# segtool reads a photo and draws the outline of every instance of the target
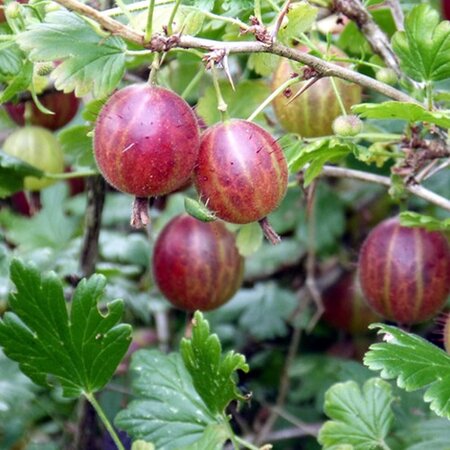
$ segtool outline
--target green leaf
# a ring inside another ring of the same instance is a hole
[[[352,111],[360,115],[365,118],[376,119],[397,119],[406,120],[409,122],[429,122],[445,128],[450,128],[450,114],[439,111],[428,111],[421,105],[411,103],[394,101],[388,101],[381,103],[366,103],[352,106]]]
[[[244,80],[236,85],[236,90],[234,92],[228,81],[221,81],[220,86],[225,101],[228,105],[228,112],[231,118],[242,118],[246,119],[266,98],[270,94],[270,90],[266,83],[260,80]],[[199,99],[196,111],[205,121],[207,125],[211,125],[221,120],[219,111],[217,109],[217,98],[214,87],[210,86],[205,91],[203,96]]]
[[[32,61],[63,61],[52,72],[51,76],[55,81],[56,89],[68,92],[75,90],[76,95],[80,97],[91,93],[94,98],[101,98],[106,96],[118,85],[125,71],[125,54],[126,46],[121,38],[114,36],[107,37],[98,35],[94,30],[85,20],[73,13],[63,10],[46,14],[45,22],[33,24],[27,31],[19,35],[17,40],[21,48],[27,52]]]
[[[0,79],[4,80],[12,77],[18,74],[22,70],[23,60],[24,56],[20,49],[13,41],[9,41],[0,45]]]
[[[246,224],[240,227],[236,239],[236,245],[240,254],[245,257],[249,256],[257,251],[260,247],[263,241],[263,236],[262,232],[261,227],[258,222],[251,222],[253,223]]]
[[[419,420],[415,425],[404,430],[400,430],[401,435],[408,444],[407,450],[449,449],[450,435],[450,429],[448,420],[446,419],[434,418],[436,419],[424,420]]]
[[[131,449],[132,450],[155,450],[154,444],[146,442],[142,440],[138,440],[138,441],[133,442]]]
[[[6,102],[10,100],[17,94],[27,89],[30,85],[32,81],[33,71],[33,64],[30,62],[26,62],[21,69],[13,79],[9,81],[7,88],[1,92],[0,97],[0,103]]]
[[[11,264],[11,278],[17,289],[10,297],[11,312],[7,312],[0,321],[0,344],[9,358],[18,362],[22,371],[36,383],[43,386],[52,385],[56,379],[63,389],[63,395],[67,397],[77,397],[84,393],[88,394],[100,390],[109,381],[126,352],[131,341],[131,326],[118,323],[123,313],[123,302],[119,300],[108,303],[108,314],[100,314],[97,303],[102,295],[106,284],[105,278],[99,275],[81,281],[75,290],[69,315],[61,281],[53,273],[41,275],[35,267],[14,260]]]
[[[63,184],[57,184],[42,191],[41,196],[42,209],[31,218],[13,215],[8,210],[0,211],[0,224],[4,225],[6,229],[5,233],[9,241],[17,245],[22,249],[38,249],[44,247],[60,249],[65,247],[73,236],[78,222],[76,218],[65,215],[61,206],[67,196],[67,186]]]
[[[326,392],[325,397],[324,411],[332,420],[325,423],[320,430],[318,438],[319,443],[323,445],[324,450],[346,446],[354,450],[362,450],[387,448],[384,441],[390,430],[394,417],[390,407],[393,399],[390,384],[378,378],[372,378],[364,383],[362,388],[354,381],[335,384]]]
[[[268,76],[272,74],[275,70],[280,60],[279,56],[268,53],[252,53],[248,60],[248,67],[253,70],[258,74],[262,76]]]
[[[280,29],[278,37],[280,41],[290,44],[292,39],[299,38],[304,32],[309,31],[317,18],[318,8],[315,7],[304,1],[292,4],[292,7],[288,10],[287,18],[288,20],[286,25]]]
[[[96,167],[93,154],[93,147],[92,136],[87,134],[92,131],[92,127],[85,125],[76,125],[60,131],[59,138],[64,154],[72,158],[72,163],[78,166]]]
[[[206,222],[211,222],[216,220],[217,218],[213,212],[212,212],[201,202],[185,196],[184,203],[185,211],[190,215],[195,218],[201,221]]]
[[[28,176],[41,177],[43,176],[43,172],[35,167],[0,150],[0,198],[6,197],[15,192],[22,190],[24,178]]]
[[[182,2],[186,5],[192,6],[200,10],[201,11],[212,11],[214,7],[215,1],[216,0],[186,0]]]
[[[225,425],[221,424],[212,424],[208,425],[200,439],[192,444],[186,447],[181,448],[178,450],[222,450],[225,443],[229,438],[227,429]]]
[[[392,42],[393,48],[400,60],[401,67],[409,76],[418,81],[436,81],[443,80],[450,77],[450,21],[440,21],[439,13],[426,3],[413,8],[406,18],[405,23],[405,31],[399,31],[393,37]]]
[[[297,155],[293,157],[288,163],[290,172],[295,173],[304,167],[309,164],[304,173],[304,186],[307,187],[320,173],[324,165],[328,162],[336,162],[343,158],[356,149],[356,145],[350,142],[346,142],[335,138],[323,138],[306,145],[300,149]]]
[[[417,335],[405,332],[395,327],[381,324],[373,324],[369,328],[379,328],[381,333],[385,335],[385,342],[372,345],[364,358],[364,363],[372,370],[381,370],[381,376],[386,379],[397,378],[397,386],[411,392],[425,387],[424,400],[430,403],[430,407],[437,415],[450,418],[450,356],[445,352]]]
[[[424,228],[430,231],[450,231],[450,218],[444,220],[440,220],[430,216],[424,215],[414,212],[409,211],[405,211],[400,214],[400,221],[402,226]]]
[[[185,338],[181,341],[181,354],[185,365],[192,377],[195,388],[211,412],[221,414],[232,400],[245,400],[244,396],[238,391],[236,384],[236,371],[241,370],[248,373],[249,368],[243,355],[231,351],[222,357],[221,344],[216,334],[210,334],[209,325],[198,310],[194,315],[193,321],[192,336],[189,340]]]
[[[116,416],[115,425],[124,430],[134,439],[139,439],[154,443],[158,450],[176,450],[184,448],[202,438],[204,432],[208,425],[217,424],[217,419],[213,416],[197,393],[193,385],[191,376],[185,367],[179,354],[174,353],[167,355],[155,350],[140,350],[133,355],[130,370],[133,375],[132,388],[135,399],[129,405]]]

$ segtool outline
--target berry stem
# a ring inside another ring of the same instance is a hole
[[[144,38],[145,43],[146,42],[150,42],[152,34],[153,20],[153,16],[155,4],[155,0],[149,0],[149,4],[148,11],[146,27]]]
[[[152,86],[156,86],[157,84],[157,73],[160,67],[161,60],[160,59],[160,54],[155,52],[154,57],[151,66],[150,75],[149,73],[148,83]]]
[[[340,93],[338,89],[335,81],[333,77],[330,77],[330,80],[334,91],[340,108],[343,116],[347,116],[347,112],[343,103]]]
[[[214,61],[211,66],[212,77],[215,90],[218,104],[217,108],[220,112],[222,121],[225,121],[229,119],[227,111],[228,106],[224,99],[221,91],[217,73]]]
[[[254,5],[254,12],[255,16],[260,24],[262,25],[263,24],[262,20],[261,5],[261,1],[259,0],[255,0]]]
[[[186,99],[190,94],[191,92],[201,80],[204,74],[204,70],[199,70],[196,74],[191,80],[184,90],[181,95],[182,98],[186,100]]]
[[[280,243],[281,242],[281,238],[280,237],[272,227],[267,217],[264,217],[264,218],[258,221],[263,233],[266,238],[272,245],[276,245]]]
[[[167,33],[169,36],[172,35],[173,31],[172,25],[176,15],[178,9],[181,3],[181,0],[176,0],[175,4],[171,12],[171,14],[168,21],[167,28]]]
[[[130,224],[132,227],[138,229],[143,228],[150,223],[150,218],[148,214],[148,198],[142,197],[135,197],[133,202],[131,219]]]

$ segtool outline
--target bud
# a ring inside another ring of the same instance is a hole
[[[347,116],[340,116],[335,119],[332,125],[333,130],[336,135],[344,137],[350,137],[358,135],[362,130],[363,124],[359,117],[355,115],[349,115]]]
[[[398,77],[394,70],[389,68],[382,68],[376,72],[376,78],[377,80],[386,84],[393,85],[397,83],[398,79]]]

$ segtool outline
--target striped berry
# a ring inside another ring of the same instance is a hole
[[[148,197],[166,194],[175,190],[188,182],[197,159],[199,146],[199,131],[196,117],[188,104],[178,95],[164,88],[151,86],[147,84],[135,84],[122,89],[113,94],[102,110],[96,122],[94,141],[94,152],[99,169],[107,181],[118,190],[139,197]]]
[[[26,102],[20,102],[16,104],[10,103],[5,104],[5,108],[12,119],[18,124],[22,126],[25,124],[25,113],[27,102],[30,106],[30,113],[29,124],[36,125],[52,130],[56,130],[68,124],[75,116],[78,110],[79,100],[73,93],[66,94],[62,92],[57,91],[44,93],[38,97],[42,105],[55,114],[46,114],[40,111],[32,101]]]
[[[361,248],[359,260],[359,274],[362,290],[369,305],[377,312],[387,319],[403,324],[411,324],[424,321],[434,316],[444,305],[450,290],[450,248],[445,236],[439,232],[432,232],[419,228],[402,227],[397,217],[384,221],[372,230]]]
[[[289,102],[304,85],[306,81],[292,85],[288,95],[279,94],[273,102],[275,114],[281,126],[287,131],[299,134],[303,137],[313,137],[324,136],[333,134],[332,126],[334,119],[342,114],[341,109],[330,78],[326,77],[317,81],[297,98]],[[341,97],[344,107],[348,111],[351,106],[361,101],[361,89],[359,85],[335,78],[334,80]],[[276,89],[290,78],[298,70],[288,59],[282,59],[275,72],[272,83],[272,90]],[[341,58],[347,57],[342,51],[335,47],[331,47],[330,53]],[[307,51],[307,47],[299,47],[299,50]]]
[[[180,215],[171,220],[161,232],[155,244],[153,258],[153,271],[156,282],[160,290],[171,303],[178,308],[190,311],[215,309],[229,300],[236,292],[242,284],[244,261],[236,248],[234,235],[228,231],[222,222],[202,222],[188,215]]]
[[[283,198],[287,189],[288,171],[286,160],[280,147],[272,136],[261,127],[251,122],[238,119],[233,119],[216,125],[204,132],[201,142],[198,163],[194,173],[194,183],[203,201],[216,216],[231,223],[243,224],[261,220],[276,208]]]

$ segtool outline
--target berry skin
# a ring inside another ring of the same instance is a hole
[[[334,284],[324,291],[322,297],[325,310],[323,316],[324,321],[337,329],[343,330],[352,334],[357,334],[366,333],[370,324],[374,322],[380,321],[380,317],[370,309],[363,298],[360,286],[353,273],[346,273],[340,278]]]
[[[243,277],[244,261],[236,248],[234,235],[228,231],[222,222],[202,222],[188,215],[180,215],[171,220],[161,232],[155,244],[153,256],[153,271],[156,283],[163,294],[175,307],[189,311],[200,310],[205,311],[217,308],[229,300],[241,286]]]
[[[288,172],[287,163],[282,150],[273,137],[261,127],[253,123],[244,120],[232,119],[232,120],[217,124],[205,131],[202,137],[198,161],[194,174],[194,183],[203,201],[216,216],[231,223],[243,224],[261,220],[276,208],[284,197],[287,188]]]
[[[175,190],[188,182],[197,159],[200,139],[197,120],[189,105],[178,95],[166,89],[145,84],[135,84],[122,89],[113,94],[101,111],[96,123],[94,138],[94,152],[98,167],[109,184],[121,191],[139,197],[148,197],[166,194]]]
[[[389,68],[382,68],[377,71],[375,75],[377,80],[386,84],[393,85],[397,83],[398,81],[398,77],[394,70]]]
[[[68,124],[75,116],[78,110],[79,104],[79,99],[72,93],[66,94],[62,92],[49,92],[41,95],[39,98],[43,106],[56,114],[51,115],[41,112],[34,103],[30,100],[31,111],[30,124],[40,126],[54,131]],[[16,104],[10,103],[4,105],[10,117],[20,126],[24,126],[25,122],[25,117],[26,102],[21,102]]]
[[[361,249],[359,260],[359,277],[364,295],[369,305],[377,312],[387,319],[403,324],[412,324],[422,322],[434,316],[444,305],[450,290],[450,247],[444,235],[439,232],[430,232],[425,229],[402,227],[397,217],[382,222],[370,232]]]
[[[335,118],[343,114],[338,102],[330,78],[326,77],[317,81],[297,98],[290,103],[289,102],[307,81],[300,82],[291,86],[291,91],[288,97],[282,94],[278,95],[273,102],[274,112],[280,124],[286,131],[298,134],[303,137],[318,137],[332,134],[332,124]],[[334,78],[337,88],[340,93],[346,111],[353,105],[361,102],[361,89],[359,85]],[[282,59],[275,72],[272,82],[272,92],[291,77],[294,72],[298,72],[287,59]],[[331,46],[330,53],[342,58],[347,56],[339,48]],[[309,51],[305,46],[297,48],[302,51]],[[324,46],[318,46],[324,51]]]
[[[334,121],[332,125],[333,130],[336,135],[344,137],[352,137],[358,135],[362,131],[363,125],[362,121],[360,120],[358,116],[353,115],[349,115],[345,116],[341,116],[337,117]]]
[[[12,133],[5,141],[3,147],[4,152],[22,160],[39,169],[49,173],[62,173],[64,170],[64,163],[62,150],[58,141],[54,135],[49,131],[41,127],[30,126],[19,129]],[[55,180],[45,178],[25,177],[24,182],[24,189],[32,191],[38,191],[55,183]]]

